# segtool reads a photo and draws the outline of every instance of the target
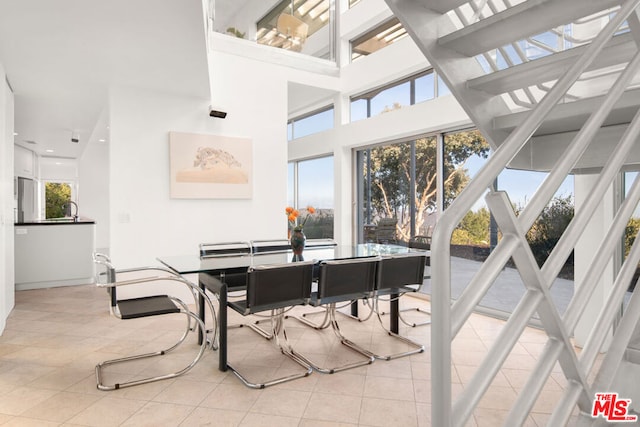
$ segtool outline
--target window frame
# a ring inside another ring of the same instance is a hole
[[[296,136],[295,127],[295,123],[326,112],[328,111],[332,111],[335,113],[335,108],[334,103],[326,106],[316,109],[289,119],[287,122],[287,140],[290,142],[296,139],[311,135],[331,129],[335,128],[335,114],[332,117],[332,123],[330,127],[322,129],[317,130],[302,136]]]
[[[437,72],[432,67],[418,72],[367,91],[350,97],[349,103],[350,107],[350,122],[353,122],[351,106],[355,102],[365,100],[366,102],[366,118],[370,118],[378,115],[379,114],[371,115],[371,100],[384,91],[404,84],[408,82],[410,83],[410,101],[409,106],[435,99],[441,96],[439,88],[441,80]],[[433,74],[433,91],[434,97],[422,101],[416,102],[416,80],[417,80],[430,74]],[[441,95],[444,96],[450,94],[450,90],[448,90]]]

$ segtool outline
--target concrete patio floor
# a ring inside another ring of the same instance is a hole
[[[511,313],[521,299],[525,292],[524,284],[516,268],[505,267],[483,299],[478,310],[500,316],[500,312]],[[482,262],[452,256],[452,298],[457,300],[481,266]],[[565,311],[574,293],[574,281],[565,279],[556,278],[550,291],[555,304],[561,315]],[[431,295],[432,280],[427,280],[422,288],[422,292]]]

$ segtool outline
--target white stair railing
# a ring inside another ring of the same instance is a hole
[[[625,162],[626,156],[640,134],[640,117],[635,117],[600,173],[600,179],[585,203],[585,208],[579,211],[542,268],[538,268],[525,238],[526,233],[590,143],[615,104],[640,68],[640,55],[636,55],[619,77],[607,96],[578,133],[520,216],[515,217],[506,193],[489,192],[487,202],[503,234],[503,238],[457,301],[451,306],[451,268],[450,241],[454,230],[467,212],[492,184],[498,175],[524,146],[555,105],[559,103],[627,18],[640,5],[640,0],[625,1],[611,20],[575,62],[531,111],[528,117],[504,141],[476,176],[443,214],[434,231],[431,252],[432,280],[435,285],[432,290],[432,426],[461,426],[466,423],[520,336],[532,314],[537,310],[549,338],[534,373],[518,398],[504,426],[522,425],[557,361],[570,383],[552,416],[551,426],[566,424],[576,402],[582,411],[588,412],[593,398],[593,390],[587,381],[588,372],[618,309],[616,304],[630,280],[629,273],[640,260],[640,249],[633,249],[618,277],[611,297],[612,305],[605,307],[580,359],[575,355],[570,338],[581,311],[594,288],[603,264],[612,256],[616,241],[640,197],[640,190],[632,189],[627,202],[620,210],[592,265],[594,272],[576,294],[564,317],[560,316],[549,295],[550,286],[580,236],[584,231],[593,211]],[[514,259],[527,291],[477,372],[453,406],[451,392],[451,342],[499,274],[510,257]]]

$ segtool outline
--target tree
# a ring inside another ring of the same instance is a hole
[[[71,200],[71,189],[68,183],[59,183],[47,182],[45,185],[45,192],[46,206],[45,215],[47,219],[65,217],[65,212],[64,205]]]
[[[483,207],[474,212],[475,211],[469,211],[462,220],[454,232],[452,238],[452,244],[477,245],[487,246],[489,241],[490,213],[488,209]]]
[[[572,196],[557,196],[550,203],[542,212],[531,228],[527,233],[526,238],[539,265],[542,266],[557,243],[574,216],[574,206]]]
[[[629,253],[632,246],[640,229],[640,218],[632,217],[629,221],[625,229],[624,245],[624,249],[625,253],[624,252],[625,259]]]
[[[410,203],[414,203],[416,211],[416,229],[421,228],[428,213],[436,210],[436,137],[425,137],[415,141],[372,148],[369,152],[369,166],[364,167],[365,179],[371,178],[371,207],[374,218],[389,217],[396,217],[398,221],[397,231],[400,239],[407,241],[410,237]],[[487,158],[489,150],[489,146],[478,130],[449,134],[445,136],[444,170],[444,199],[446,207],[460,193],[469,180],[468,172],[464,166],[469,157],[476,155]],[[415,148],[415,183],[411,189],[411,166],[412,144]]]

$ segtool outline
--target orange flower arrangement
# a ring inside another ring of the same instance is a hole
[[[300,213],[298,210],[288,206],[285,210],[286,215],[289,222],[295,231],[301,231],[310,215],[315,214],[315,208],[311,206],[307,206],[306,211],[307,209],[307,214],[301,224],[297,223],[300,215]]]

